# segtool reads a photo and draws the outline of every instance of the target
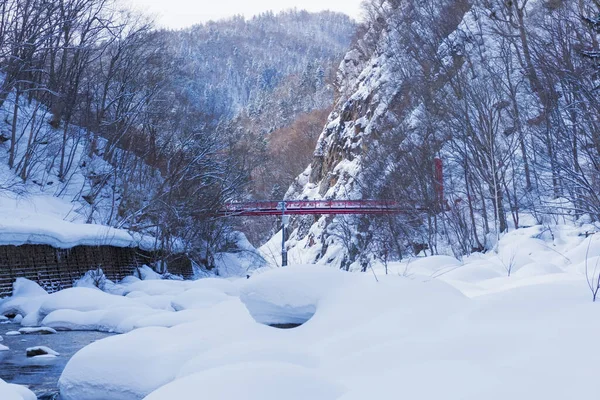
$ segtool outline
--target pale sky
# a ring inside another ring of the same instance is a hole
[[[154,16],[159,26],[177,29],[190,26],[196,23],[220,19],[239,14],[249,17],[270,10],[277,12],[291,8],[304,9],[311,11],[329,10],[343,12],[358,20],[361,14],[360,7],[361,0],[251,0],[247,1],[241,0],[119,0],[123,3],[130,5],[137,9]]]

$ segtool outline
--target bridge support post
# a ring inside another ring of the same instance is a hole
[[[281,201],[278,205],[282,212],[282,225],[281,223],[282,231],[282,253],[281,251],[282,257],[282,267],[284,267],[288,265],[287,252],[285,246],[285,235],[286,217],[285,213],[286,207],[286,203],[285,201]]]

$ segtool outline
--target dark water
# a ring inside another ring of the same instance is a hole
[[[41,399],[55,399],[57,394],[57,382],[67,362],[78,350],[95,341],[111,335],[99,332],[77,331],[68,331],[50,335],[31,335],[5,336],[6,331],[17,330],[22,326],[10,323],[12,324],[0,324],[0,335],[4,340],[0,343],[11,348],[7,351],[0,351],[0,378],[10,383],[26,385]],[[55,358],[26,358],[26,348],[34,346],[46,346],[61,354]]]
[[[296,328],[304,324],[296,323],[284,323],[282,324],[273,324],[269,325],[269,326],[280,329],[291,329]]]

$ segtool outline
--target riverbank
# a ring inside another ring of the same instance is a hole
[[[25,335],[7,336],[6,333],[12,331],[18,331],[21,325],[13,323],[0,324],[0,335],[4,339],[0,344],[7,346],[10,350],[0,351],[0,379],[13,383],[27,386],[37,395],[38,399],[53,399],[58,398],[58,381],[67,363],[75,353],[84,347],[100,339],[111,335],[103,332],[77,331],[60,331],[56,334],[42,335],[35,334]],[[26,349],[35,346],[46,346],[61,354],[55,358],[41,357],[30,358],[26,357]]]

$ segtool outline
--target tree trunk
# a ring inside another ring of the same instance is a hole
[[[17,147],[17,134],[18,115],[20,95],[20,90],[17,89],[15,96],[15,102],[14,104],[13,115],[11,133],[11,142],[9,152],[9,160],[8,162],[10,170],[14,167],[15,160]]]

